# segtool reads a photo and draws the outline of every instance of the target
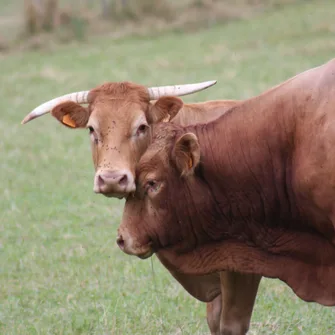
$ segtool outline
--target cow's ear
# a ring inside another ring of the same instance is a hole
[[[182,176],[187,176],[191,175],[194,171],[195,167],[199,164],[200,160],[200,148],[198,140],[195,134],[191,133],[186,133],[179,138],[176,142],[172,154],[175,161],[176,165]]]
[[[176,116],[183,106],[183,102],[180,98],[171,96],[167,96],[165,97],[159,98],[149,109],[148,121],[151,123],[166,122],[170,121],[172,119]]]
[[[88,109],[74,102],[68,101],[59,104],[52,109],[51,114],[60,122],[64,125],[71,128],[85,128],[89,119],[90,113]]]

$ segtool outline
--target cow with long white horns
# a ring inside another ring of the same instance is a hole
[[[70,128],[88,128],[90,133],[93,159],[96,171],[94,182],[94,190],[107,196],[124,197],[135,190],[134,177],[135,166],[150,142],[151,125],[163,120],[169,120],[173,123],[181,125],[188,125],[213,120],[240,102],[231,100],[212,101],[193,104],[183,104],[182,100],[176,97],[196,92],[214,85],[215,80],[198,84],[149,88],[131,83],[108,83],[100,86],[90,91],[78,92],[65,95],[47,102],[33,110],[21,123],[25,123],[49,112],[64,125]],[[261,277],[257,275],[250,275],[228,272],[217,273],[206,276],[194,276],[184,275],[171,269],[163,257],[157,254],[158,258],[170,272],[188,292],[201,301],[207,302],[207,320],[212,334],[216,335],[228,332],[232,335],[244,334],[248,328],[259,283]],[[88,107],[80,106],[88,103]]]
[[[146,91],[150,100],[156,100],[162,97],[169,96],[182,96],[198,92],[216,84],[215,80],[206,82],[191,84],[151,87],[146,89],[141,86],[126,82],[122,83],[107,83],[97,88],[96,91],[106,91],[105,94],[113,93],[112,90],[107,88],[108,86],[113,86],[117,92],[117,87],[121,89],[122,85],[124,91],[127,85],[134,90],[139,89],[142,91]],[[90,96],[90,91],[80,91],[78,92],[70,93],[53,99],[44,103],[37,107],[24,118],[21,123],[24,124],[36,118],[48,113],[60,103],[70,101],[80,104],[86,104],[92,102],[92,98]]]
[[[167,86],[146,88],[143,86],[128,82],[116,83],[107,83],[89,91],[84,91],[72,93],[53,99],[39,106],[24,118],[23,124],[49,112],[64,125],[71,128],[88,128],[92,139],[92,151],[94,164],[96,171],[94,186],[94,191],[109,196],[114,196],[120,198],[135,190],[134,175],[134,165],[138,160],[146,146],[149,138],[149,124],[161,121],[165,118],[173,118],[183,105],[182,100],[169,96],[181,96],[193,93],[214,85],[216,80],[195,84]],[[151,100],[157,100],[155,104],[150,103]],[[90,104],[86,108],[82,104]],[[131,124],[131,130],[126,126]]]

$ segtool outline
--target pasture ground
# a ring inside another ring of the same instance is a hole
[[[335,56],[335,2],[314,0],[284,8],[249,20],[220,25],[191,34],[176,32],[153,38],[131,38],[115,41],[104,38],[96,38],[84,44],[72,43],[52,51],[0,54],[0,96],[1,106],[0,129],[0,171],[1,176],[0,229],[0,335],[70,334],[189,335],[209,334],[205,318],[205,305],[190,297],[172,278],[155,258],[144,261],[124,255],[116,246],[115,238],[124,203],[95,195],[92,190],[93,173],[87,132],[67,130],[47,116],[24,126],[20,126],[21,119],[35,106],[48,99],[68,92],[88,89],[105,81],[129,80],[148,85],[179,83],[217,79],[219,84],[209,90],[185,99],[187,102],[221,98],[243,99],[259,93],[306,69],[319,65]],[[252,320],[250,335],[335,334],[335,310],[299,300],[281,281],[264,279],[261,284]]]

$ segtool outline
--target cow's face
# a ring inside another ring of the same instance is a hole
[[[146,110],[149,106],[143,106],[137,103],[118,101],[106,102],[102,100],[94,104],[92,108],[92,112],[87,124],[91,142],[92,156],[96,172],[94,180],[94,191],[109,196],[117,197],[121,198],[135,191],[135,165],[148,145],[150,140],[150,125],[146,116]]]
[[[170,124],[156,125],[153,141],[141,158],[137,167],[137,189],[134,195],[129,196],[126,200],[122,222],[119,228],[117,243],[124,252],[142,258],[147,258],[160,249],[179,244],[183,248],[183,239],[189,244],[196,241],[196,236],[190,236],[190,227],[191,221],[189,211],[193,194],[202,191],[203,185],[193,173],[200,160],[200,148],[196,136],[192,133],[182,134],[177,126]],[[196,209],[191,216],[196,215]]]
[[[91,92],[91,102],[87,109],[73,102],[66,102],[58,105],[52,110],[52,114],[63,124],[71,128],[88,128],[91,144],[93,161],[96,173],[94,180],[94,191],[109,196],[121,198],[135,192],[135,166],[151,141],[151,124],[173,118],[181,108],[183,104],[181,99],[174,97],[162,97],[154,103],[150,103],[147,91],[138,87],[132,87],[121,90],[114,84],[113,89],[99,88]]]

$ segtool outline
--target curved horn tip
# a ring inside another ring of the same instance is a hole
[[[211,80],[213,81],[210,81],[207,83],[211,86],[215,85],[217,82],[217,80]]]
[[[35,117],[35,116],[28,114],[21,122],[21,124],[25,124],[34,119]]]

